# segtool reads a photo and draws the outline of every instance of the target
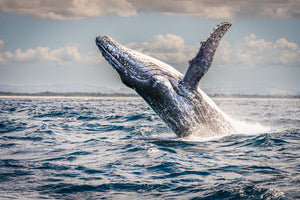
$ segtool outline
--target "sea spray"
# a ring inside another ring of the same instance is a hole
[[[205,141],[216,140],[226,136],[233,135],[253,135],[260,134],[268,132],[269,132],[273,129],[271,127],[264,125],[261,124],[257,122],[250,122],[243,120],[238,120],[238,116],[232,117],[227,114],[221,110],[211,98],[206,95],[203,91],[199,89],[203,97],[208,104],[212,107],[218,111],[227,121],[231,123],[232,128],[231,130],[225,129],[224,130],[220,129],[218,129],[222,131],[215,132],[211,129],[206,127],[205,124],[196,126],[195,127],[191,135],[183,139],[183,140],[188,141]],[[227,110],[232,110],[237,109],[233,107],[229,108],[227,107],[226,111]]]

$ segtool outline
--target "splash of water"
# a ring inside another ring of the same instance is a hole
[[[233,135],[255,135],[269,132],[273,129],[271,127],[265,126],[259,123],[252,123],[244,121],[237,120],[230,117],[230,121],[233,127],[233,130],[229,132],[219,133],[215,133],[210,130],[203,127],[194,132],[188,137],[187,138],[183,138],[183,140],[188,141],[195,141],[204,142],[206,141],[217,140],[226,136]]]
[[[195,128],[192,134],[186,138],[182,139],[184,140],[195,141],[206,141],[217,140],[223,137],[231,135],[254,135],[269,132],[271,131],[271,127],[268,127],[263,125],[259,123],[252,123],[235,119],[223,112],[215,103],[211,98],[206,95],[203,91],[199,89],[199,91],[207,103],[221,114],[232,126],[232,130],[229,130],[224,128],[224,131],[219,132],[215,132],[209,128],[204,125],[199,126],[195,127]]]
[[[272,128],[268,126],[265,126],[257,122],[256,123],[252,123],[244,121],[236,120],[237,119],[232,119],[232,121],[231,121],[236,131],[236,134],[252,135],[259,134],[263,133],[270,132]]]

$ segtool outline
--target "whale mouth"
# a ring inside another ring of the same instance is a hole
[[[129,75],[137,79],[142,80],[147,80],[151,78],[153,74],[149,73],[152,70],[144,70],[140,69],[138,73],[135,67],[134,69],[130,64],[131,63],[126,63],[126,59],[130,59],[131,56],[129,55],[123,50],[119,47],[113,42],[111,41],[112,39],[106,36],[100,36],[96,38],[96,43],[100,51],[106,60],[112,65],[115,70],[124,76],[128,76]],[[136,65],[138,61],[134,61]],[[124,64],[122,62],[123,60]]]
[[[125,68],[125,66],[121,65],[121,63],[107,50],[105,46],[105,43],[99,39],[100,37],[100,36],[96,38],[96,43],[98,47],[98,48],[102,54],[105,59],[112,65],[115,70],[118,70],[116,71],[122,70],[121,66]]]

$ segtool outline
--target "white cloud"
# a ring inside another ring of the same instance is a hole
[[[279,38],[276,42],[273,42],[262,39],[257,39],[255,34],[251,34],[250,36],[245,37],[243,42],[233,45],[226,41],[222,41],[217,50],[214,61],[214,65],[227,65],[243,67],[274,65],[282,65],[297,66],[300,62],[300,51],[297,44],[290,42],[283,38]],[[147,42],[139,43],[134,42],[127,45],[128,47],[143,53],[184,69],[188,66],[188,61],[194,57],[200,47],[199,43],[192,45],[185,44],[184,39],[179,36],[171,34],[164,35],[157,35],[155,36]]]
[[[213,19],[234,19],[257,18],[300,18],[300,0],[278,0],[274,1],[266,0],[253,0],[249,1],[239,0],[219,0],[215,1],[207,0],[191,0],[187,1],[183,0],[176,1],[172,0],[151,0],[116,0],[112,1],[102,0],[53,0],[49,1],[41,0],[26,0],[25,4],[23,0],[0,0],[0,8],[3,12],[27,14],[37,18],[47,18],[59,20],[73,20],[101,16],[106,16],[114,14],[124,17],[134,16],[138,13],[145,12],[152,12],[166,14],[195,16]]]
[[[198,45],[188,45],[184,43],[184,39],[182,37],[175,35],[171,34],[167,34],[165,35],[157,35],[152,38],[149,42],[144,42],[140,44],[135,42],[131,43],[127,45],[126,46],[135,50],[141,52],[145,54],[161,60],[165,62],[170,64],[174,64],[178,66],[182,66],[183,64],[184,70],[188,64],[188,60],[192,58],[192,57],[196,55],[196,52],[199,47],[199,43]]]
[[[255,18],[289,18],[293,17],[300,18],[300,4],[299,0],[278,0],[274,1],[266,0],[253,0],[249,1],[239,0],[218,0],[214,1],[208,0],[193,0],[185,1],[163,0],[165,1],[157,0],[152,1],[144,0],[130,0],[136,7],[139,12],[143,11],[164,13],[165,14],[175,14],[184,15],[195,16],[213,19],[232,19]]]
[[[283,38],[279,38],[276,42],[267,41],[263,39],[257,39],[255,34],[251,34],[251,35],[244,38],[244,41],[233,46],[232,46],[227,42],[221,42],[220,48],[217,52],[216,59],[218,63],[233,64],[243,66],[252,66],[275,65],[286,65],[295,66],[299,65],[300,61],[300,51],[298,45],[294,43],[290,42]]]
[[[284,66],[298,66],[300,62],[300,50],[298,45],[288,41],[284,38],[279,38],[277,41],[273,42],[262,39],[257,39],[256,34],[249,34],[242,42],[232,45],[226,41],[222,41],[216,53],[213,64],[218,65],[244,67],[281,65]],[[10,51],[0,52],[0,65],[6,65],[30,62],[50,63],[59,66],[66,65],[70,65],[74,66],[79,64],[92,65],[105,61],[97,50],[90,50],[89,52],[79,51],[79,45],[70,44],[56,49],[51,49],[48,47],[38,47],[34,49],[30,48],[26,50],[16,49],[14,52]],[[200,44],[198,43],[191,45],[186,43],[182,37],[172,34],[161,35],[159,34],[145,42],[140,43],[134,42],[127,44],[126,46],[135,50],[163,61],[177,67],[184,72],[188,66],[188,61],[194,57],[200,48]]]
[[[92,17],[101,16],[105,16],[115,14],[124,17],[132,16],[136,14],[136,10],[131,3],[126,0],[106,1],[108,0],[53,0],[49,1],[41,0],[26,0],[26,3],[22,0],[0,0],[0,8],[3,12],[12,13],[16,13],[27,14],[33,17],[41,19],[44,18],[48,18],[58,20],[74,20],[87,18]]]
[[[97,59],[95,53],[88,52],[84,54],[79,52],[78,45],[72,44],[50,50],[50,47],[38,47],[34,49],[30,48],[24,51],[17,49],[13,52],[10,51],[0,52],[0,65],[7,65],[20,63],[31,62],[41,62],[54,64],[58,66],[65,65],[75,65],[81,62],[96,63],[100,61]]]

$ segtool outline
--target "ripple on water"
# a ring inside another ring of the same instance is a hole
[[[226,190],[222,189],[215,192],[212,192],[205,197],[200,199],[242,199],[240,200],[247,199],[264,199],[281,200],[286,199],[284,194],[281,192],[273,189],[269,189],[255,186],[251,185],[252,186],[247,186],[243,188],[231,189]],[[194,199],[197,200],[197,196],[196,198],[192,198]]]
[[[0,99],[0,199],[89,199],[265,199],[299,199],[299,153],[300,129],[298,124],[300,118],[299,101],[273,101],[238,99],[218,100],[226,111],[244,122],[253,121],[249,126],[240,125],[245,128],[253,125],[251,134],[230,135],[222,138],[214,138],[207,140],[196,138],[179,139],[168,129],[163,121],[140,99],[124,99],[50,98],[37,98],[29,99],[15,98],[5,99]],[[263,126],[272,128],[257,132]]]

